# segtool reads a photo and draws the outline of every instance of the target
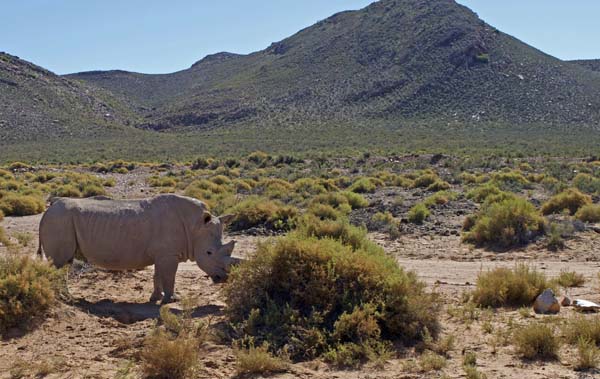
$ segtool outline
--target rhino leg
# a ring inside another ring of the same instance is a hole
[[[155,269],[154,275],[153,280],[154,278],[154,289],[152,294],[150,298],[150,302],[155,302],[162,299],[163,298],[162,291],[162,284],[160,278],[158,274],[158,270]]]
[[[48,259],[58,268],[62,267],[68,263],[71,263],[77,250],[77,241],[75,231],[71,228],[64,226],[62,220],[51,217],[44,218],[40,225],[40,248]]]
[[[174,295],[174,290],[176,273],[178,266],[179,262],[176,256],[164,258],[155,263],[155,268],[156,272],[164,293],[161,304],[167,304],[175,301],[178,299]]]

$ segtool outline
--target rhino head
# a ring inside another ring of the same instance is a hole
[[[232,253],[235,246],[236,241],[231,241],[225,244],[222,241],[224,225],[228,223],[233,219],[234,215],[227,215],[219,217],[214,216],[205,211],[196,229],[194,240],[194,258],[199,268],[205,272],[216,283],[226,280],[231,265],[239,263],[239,259],[232,257]]]

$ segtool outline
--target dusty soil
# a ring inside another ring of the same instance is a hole
[[[274,376],[278,378],[396,378],[466,377],[462,368],[463,354],[468,351],[476,351],[478,368],[490,378],[593,378],[600,373],[574,371],[574,348],[565,346],[561,349],[560,360],[553,362],[528,362],[517,357],[510,342],[496,343],[497,337],[509,322],[520,324],[529,322],[533,318],[559,322],[576,314],[572,308],[563,308],[558,316],[525,315],[523,311],[503,309],[495,312],[475,311],[469,314],[461,299],[464,292],[473,289],[478,274],[483,270],[501,265],[511,266],[518,261],[525,261],[553,276],[562,270],[577,271],[588,279],[583,287],[570,290],[567,295],[600,302],[598,275],[600,271],[600,235],[592,231],[584,232],[567,241],[567,248],[559,252],[549,251],[540,243],[510,252],[495,252],[472,248],[461,243],[459,235],[427,235],[416,230],[391,241],[387,235],[374,232],[369,235],[407,269],[416,271],[431,289],[441,293],[440,315],[443,325],[443,336],[453,334],[456,338],[455,348],[450,352],[447,367],[438,372],[415,372],[409,369],[409,363],[420,356],[412,349],[401,351],[382,368],[368,367],[352,371],[338,371],[319,361],[292,365],[287,373]],[[159,306],[146,302],[152,290],[153,267],[137,272],[115,273],[96,269],[80,270],[70,276],[69,287],[74,301],[57,306],[45,320],[29,331],[13,330],[7,339],[0,341],[0,378],[24,377],[73,378],[113,378],[131,359],[132,354],[155,323],[158,316]],[[199,300],[192,316],[215,325],[224,320],[222,286],[214,284],[192,262],[180,265],[175,286],[181,296],[196,296]],[[235,358],[229,345],[211,341],[203,347],[201,378],[235,378]],[[114,197],[143,197],[154,191],[143,184],[146,173],[137,171],[133,174],[114,175],[118,183],[111,191]],[[33,254],[37,249],[37,228],[41,215],[18,218],[7,217],[2,224],[8,234],[30,233],[33,239],[20,253]],[[236,255],[244,256],[251,253],[261,237],[237,235]],[[462,216],[450,211],[453,215],[450,223],[460,225]],[[181,309],[179,304],[173,304],[173,310]],[[7,249],[0,246],[0,255]]]

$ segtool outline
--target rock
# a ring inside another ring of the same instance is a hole
[[[571,305],[571,299],[569,297],[565,296],[563,296],[560,302],[561,306],[566,307]]]
[[[560,310],[560,305],[554,293],[551,289],[547,289],[537,297],[534,303],[533,308],[536,313],[543,314],[557,314]]]

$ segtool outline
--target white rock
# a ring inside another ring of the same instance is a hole
[[[545,314],[557,314],[560,310],[560,305],[552,289],[547,289],[543,292],[537,297],[534,303],[533,308],[536,313]]]
[[[584,312],[596,312],[600,309],[600,305],[593,302],[581,299],[575,299],[573,302],[573,306],[578,310]]]

